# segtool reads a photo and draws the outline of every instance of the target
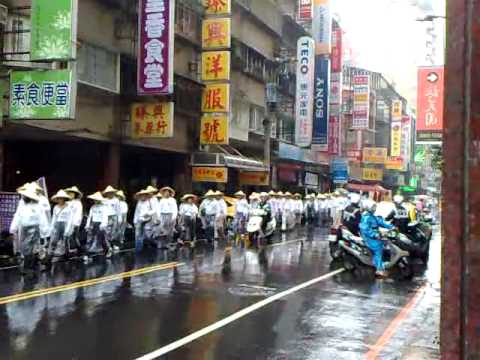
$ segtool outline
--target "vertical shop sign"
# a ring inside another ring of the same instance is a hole
[[[403,105],[401,100],[394,100],[392,103],[392,121],[394,122],[403,120],[402,119]]]
[[[402,123],[401,148],[401,157],[403,158],[404,164],[404,169],[407,170],[409,162],[410,162],[411,154],[411,120],[410,116],[403,116],[402,119]]]
[[[206,50],[216,49],[223,48],[230,48],[231,42],[231,18],[210,18],[203,20],[202,26],[202,48]]]
[[[137,78],[138,95],[165,95],[173,93],[173,61],[174,39],[174,16],[175,2],[167,0],[139,0],[138,59]]]
[[[296,86],[296,129],[295,133],[296,137],[295,142],[299,147],[309,147],[312,142],[313,105],[314,87],[314,64],[315,60],[314,53],[314,42],[312,38],[308,37],[301,37],[297,43],[297,61]]]
[[[314,104],[313,127],[313,131],[312,144],[316,145],[315,148],[319,151],[328,151],[328,132],[329,110],[329,89],[330,85],[329,81],[330,73],[330,61],[328,58],[321,56],[315,56],[315,63],[314,88]]]
[[[434,141],[441,141],[443,128],[444,86],[444,67],[426,67],[418,69],[418,85],[417,108],[417,119],[416,124],[417,136],[417,140]]]
[[[223,15],[230,14],[231,10],[231,0],[203,0],[203,5],[205,10],[205,14],[210,15]]]
[[[369,128],[369,117],[370,95],[370,79],[369,75],[353,75],[353,94],[354,98],[353,105],[353,117],[352,128],[359,130],[364,130]]]
[[[330,0],[313,0],[313,18],[312,27],[313,37],[315,41],[316,48],[315,55],[330,55],[331,51],[331,47],[332,21],[330,10]]]
[[[331,74],[330,91],[330,112],[329,116],[328,137],[328,150],[331,155],[340,155],[341,151],[341,114],[342,92],[342,72],[336,72]]]
[[[313,8],[312,0],[298,0],[298,8],[297,19],[301,21],[310,21],[312,20],[312,16]]]
[[[402,125],[401,121],[396,121],[391,123],[391,144],[390,155],[393,157],[400,157],[401,155],[402,132]]]
[[[332,53],[331,57],[332,61],[331,68],[332,73],[341,73],[343,64],[343,53],[342,38],[343,38],[342,29],[338,25],[333,29],[332,36]]]
[[[77,15],[77,0],[32,0],[31,12],[30,51],[30,58],[33,61],[46,60],[70,60],[76,58]]]
[[[228,124],[229,119],[227,115],[210,115],[204,114],[201,120],[201,124],[200,143],[203,145],[209,145],[213,144],[220,145],[224,145],[229,143]]]
[[[203,90],[202,97],[202,112],[208,113],[212,112],[223,113],[229,111],[230,101],[230,84],[226,83],[214,83],[210,84],[207,84]]]
[[[73,119],[75,115],[76,85],[72,70],[50,70],[48,71],[12,71],[10,75],[10,119]]]
[[[131,118],[132,138],[164,138],[173,137],[174,121],[174,102],[160,102],[158,103],[136,103],[132,105],[131,112]]]

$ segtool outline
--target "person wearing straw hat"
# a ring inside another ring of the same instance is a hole
[[[51,227],[51,233],[48,251],[49,261],[56,261],[60,258],[68,256],[69,250],[69,240],[73,233],[74,226],[73,225],[73,208],[68,203],[71,199],[69,195],[63,190],[59,190],[51,199],[56,205],[54,206]]]
[[[39,185],[37,181],[33,181],[35,182],[30,183],[33,187],[34,188],[36,193],[39,198],[39,203],[46,213],[47,219],[50,225],[51,219],[51,205],[47,196],[46,196],[44,188],[43,188]]]
[[[327,218],[326,213],[326,204],[325,200],[326,200],[325,196],[320,193],[316,195],[315,202],[315,206],[317,214],[318,220],[318,226],[323,227],[325,226],[325,222]]]
[[[225,228],[227,212],[227,205],[224,199],[224,193],[217,190],[215,193],[215,197],[218,204],[217,215],[216,213],[215,230],[215,235],[216,239],[221,240],[225,240]]]
[[[235,192],[234,196],[238,199],[237,200],[234,205],[235,206],[234,215],[234,228],[237,234],[241,237],[245,236],[247,234],[246,227],[248,221],[249,211],[249,205],[246,199],[246,195],[242,190]]]
[[[115,237],[118,231],[120,216],[121,218],[120,209],[120,204],[119,199],[115,196],[118,190],[113,187],[109,185],[102,192],[103,197],[105,198],[104,205],[106,205],[106,209],[108,217],[108,225],[106,231],[106,240],[109,244],[109,246],[114,252],[118,252],[119,248],[115,241]]]
[[[101,253],[105,253],[107,258],[112,257],[112,250],[110,244],[106,238],[106,233],[108,226],[108,212],[107,205],[105,205],[105,199],[100,191],[86,197],[93,202],[93,205],[91,206],[85,227],[87,235],[86,253],[83,258],[84,262],[88,262],[92,256]]]
[[[216,217],[218,212],[219,204],[215,198],[216,193],[212,190],[208,190],[206,194],[204,195],[204,199],[200,205],[200,215],[205,233],[206,239],[209,245],[213,245],[215,236],[215,223]]]
[[[167,186],[160,189],[159,194],[161,197],[158,202],[157,212],[159,219],[158,235],[159,237],[157,245],[157,248],[164,248],[171,244],[173,240],[174,236],[175,226],[178,215],[178,206],[176,201],[174,197],[176,192],[170,187]]]
[[[79,190],[77,186],[71,186],[73,187],[66,188],[65,191],[70,197],[71,199],[68,203],[72,210],[73,231],[71,236],[69,240],[70,249],[76,248],[81,251],[82,245],[80,242],[80,229],[83,219],[83,207],[81,199],[83,196],[82,192]]]
[[[15,213],[9,229],[10,233],[15,236],[15,252],[20,254],[22,260],[21,269],[24,274],[31,273],[35,268],[38,261],[38,257],[42,251],[41,237],[47,238],[50,231],[49,223],[44,209],[39,203],[40,199],[36,192],[35,187],[31,184],[27,184],[17,191],[21,195],[23,205],[18,207]]]
[[[259,194],[255,192],[252,192],[249,197],[250,203],[249,207],[250,209],[251,210],[256,209],[259,207],[259,203],[260,199]]]
[[[296,193],[293,196],[293,201],[292,201],[294,217],[295,217],[295,225],[300,225],[302,221],[302,215],[304,211],[304,207],[301,195],[302,194]]]
[[[148,189],[143,189],[135,194],[135,198],[137,201],[133,221],[135,229],[135,248],[137,252],[143,250],[145,244],[149,245],[154,244],[154,239],[155,235],[157,214],[156,202],[152,201],[155,193],[152,189],[146,188]]]
[[[119,201],[120,215],[118,229],[115,240],[116,243],[120,248],[123,247],[125,239],[125,232],[128,224],[127,222],[128,210],[128,205],[126,199],[125,193],[121,190],[120,190],[115,194]]]
[[[179,209],[179,224],[182,229],[182,234],[181,239],[178,240],[181,242],[186,241],[194,244],[196,237],[196,226],[198,214],[199,210],[195,203],[196,196],[192,194],[185,194],[181,200],[182,202]]]

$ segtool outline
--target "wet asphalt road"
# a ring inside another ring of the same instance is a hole
[[[132,276],[108,278],[102,283],[62,289],[56,293],[44,295],[40,292],[27,299],[11,299],[10,303],[0,305],[0,359],[133,359],[156,350],[279,292],[330,272],[339,266],[331,263],[326,235],[318,230],[309,235],[300,230],[276,241],[286,243],[269,248],[266,253],[266,262],[260,261],[256,252],[233,249],[231,271],[223,271],[224,250],[207,251],[200,249],[191,257],[187,252],[178,256],[179,266]],[[344,272],[287,296],[165,355],[164,359],[364,359],[373,348],[380,359],[438,359],[439,275],[440,238],[437,229],[431,248],[432,254],[428,269],[418,266],[418,275],[410,282],[391,280],[376,281],[369,270],[353,273]],[[170,261],[165,254],[135,256],[125,252],[109,261],[99,258],[93,264],[71,263],[58,265],[48,274],[43,273],[37,280],[24,280],[15,269],[0,271],[0,303],[8,296],[109,276]],[[402,320],[385,344],[379,343],[400,312],[420,290],[418,300],[408,317]]]

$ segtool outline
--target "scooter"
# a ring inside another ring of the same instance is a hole
[[[262,226],[263,218],[266,214],[264,210],[260,209],[252,209],[249,215],[249,219],[247,225],[247,231],[250,237],[250,240],[253,245],[257,247],[264,245],[269,241],[273,234],[275,230],[276,226],[276,222],[275,217],[272,216],[271,220],[267,223],[266,228],[264,233],[262,230]]]
[[[361,237],[351,236],[346,236],[338,241],[344,253],[343,259],[345,268],[348,270],[354,270],[362,265],[372,267],[374,267],[373,254]],[[414,272],[412,266],[409,261],[409,252],[403,250],[392,241],[399,236],[396,231],[390,231],[382,233],[384,242],[385,240],[384,255],[385,269],[389,270],[397,267],[402,278],[409,279],[413,278]]]
[[[428,264],[430,245],[430,240],[429,236],[422,231],[420,222],[412,222],[408,224],[408,234],[398,233],[398,236],[391,238],[392,242],[400,248],[404,250],[409,252],[411,258],[416,258],[421,259],[424,264]]]
[[[331,228],[331,231],[328,237],[329,242],[330,254],[333,260],[338,260],[342,258],[345,252],[341,247],[339,241],[343,239],[349,239],[357,236],[350,232],[346,226],[342,225],[338,228]],[[357,237],[359,242],[362,238]]]

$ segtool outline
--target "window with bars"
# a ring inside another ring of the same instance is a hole
[[[177,2],[175,12],[175,29],[176,33],[194,42],[200,42],[200,15],[190,6],[182,2]]]
[[[30,34],[27,30],[29,29],[29,22],[24,18],[17,16],[11,16],[8,19],[6,30],[10,33],[4,35],[3,44],[3,51],[8,54],[3,57],[7,60],[29,61],[30,57],[28,53],[30,45]]]
[[[238,69],[244,73],[250,75],[258,80],[263,82],[276,81],[275,68],[274,63],[254,49],[238,41],[233,41],[233,54],[234,58],[232,64],[232,66]]]

